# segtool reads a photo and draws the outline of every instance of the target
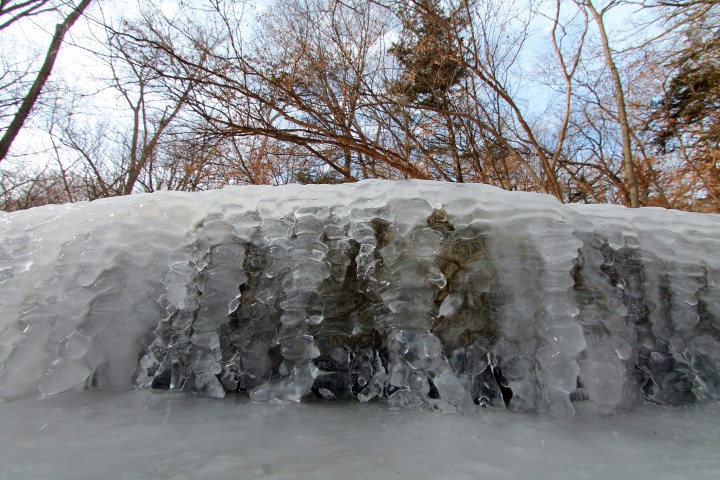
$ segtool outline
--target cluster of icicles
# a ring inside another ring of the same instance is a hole
[[[136,385],[189,391],[216,397],[245,391],[254,401],[357,398],[363,403],[377,398],[394,406],[466,412],[480,406],[570,414],[579,411],[611,413],[643,400],[673,404],[720,398],[720,219],[716,216],[647,209],[638,211],[606,206],[562,206],[548,196],[505,192],[485,186],[376,181],[347,186],[235,188],[198,195],[166,194],[43,209],[0,217],[0,338],[0,397],[15,397],[39,389],[44,395],[84,386],[112,387]]]

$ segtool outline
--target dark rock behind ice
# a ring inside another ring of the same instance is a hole
[[[392,406],[466,412],[479,406],[569,414],[579,411],[612,413],[645,399],[656,403],[677,404],[720,398],[720,217],[663,210],[558,204],[551,196],[507,192],[481,185],[373,181],[344,186],[237,187],[198,194],[165,193],[38,209],[0,216],[0,397],[12,398],[38,391],[46,395],[84,386],[177,389],[218,397],[241,391],[257,401],[356,398],[363,402],[382,398]]]

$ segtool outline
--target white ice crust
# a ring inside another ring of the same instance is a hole
[[[0,214],[0,398],[45,395],[86,387],[128,388],[152,384],[152,374],[178,356],[175,341],[185,342],[183,373],[173,371],[170,386],[217,396],[252,377],[247,389],[252,400],[299,400],[312,392],[329,399],[335,392],[318,386],[317,379],[326,374],[316,361],[322,354],[351,364],[356,352],[325,351],[320,339],[331,327],[332,291],[337,296],[350,263],[366,289],[374,289],[378,313],[371,326],[381,337],[386,360],[368,359],[371,371],[354,393],[362,401],[383,396],[397,407],[428,407],[444,411],[465,411],[480,399],[473,386],[487,366],[513,395],[503,399],[509,408],[569,414],[582,410],[611,414],[646,398],[661,404],[720,399],[720,216],[652,208],[634,209],[604,205],[562,205],[551,196],[501,190],[490,186],[419,181],[370,181],[346,185],[243,186],[198,193],[162,192]],[[441,265],[448,241],[478,240],[482,250],[466,254],[451,274]],[[482,345],[483,364],[467,360],[478,345],[453,341],[469,331],[476,340],[492,325],[492,338]],[[265,262],[256,280],[246,266],[252,243],[264,252]],[[241,292],[242,284],[254,289],[252,301],[267,307],[260,315]],[[278,348],[282,364],[269,367],[268,349]],[[348,321],[348,336],[362,334],[368,327]],[[373,218],[388,226],[387,239],[379,239]],[[440,212],[448,217],[440,225],[428,220]],[[233,314],[248,325],[231,329]],[[180,325],[183,312],[191,312],[190,325]],[[491,312],[479,326],[477,311]],[[348,383],[360,381],[348,366]],[[350,243],[360,248],[349,257]],[[230,342],[227,333],[244,338]],[[234,368],[234,380],[223,375]],[[448,292],[448,282],[458,284]]]

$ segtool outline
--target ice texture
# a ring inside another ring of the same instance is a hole
[[[488,186],[415,181],[371,181],[348,185],[237,187],[193,194],[166,192],[0,214],[0,398],[47,395],[80,388],[130,388],[135,386],[187,391],[214,397],[242,391],[257,402],[355,398],[362,402],[379,399],[394,407],[468,413],[479,406],[570,415],[576,412],[610,414],[646,400],[660,404],[680,404],[720,399],[720,216],[648,208],[635,210],[605,205],[562,205],[548,195],[504,191]]]
[[[611,416],[581,416],[554,418],[543,415],[511,415],[497,409],[484,409],[480,415],[425,415],[407,410],[390,410],[380,403],[362,404],[345,402],[253,403],[244,396],[229,396],[222,401],[185,393],[171,395],[148,389],[132,391],[92,391],[72,392],[41,399],[29,397],[0,404],[0,423],[8,434],[0,436],[0,462],[3,480],[63,480],[96,479],[102,471],[112,478],[148,480],[191,480],[199,478],[265,480],[399,479],[404,480],[448,479],[473,480],[559,479],[708,480],[717,478],[720,465],[717,442],[720,437],[720,406],[717,402],[677,407],[638,405],[633,412]]]

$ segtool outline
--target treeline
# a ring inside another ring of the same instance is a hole
[[[0,208],[10,211],[47,204],[163,190],[203,190],[233,184],[335,183],[374,178],[483,182],[511,190],[546,192],[565,202],[593,202],[720,212],[720,4],[715,0],[376,0],[280,0],[269,2],[206,0],[168,2],[141,0],[119,20],[107,12],[109,1],[14,0],[0,3],[0,31],[47,16],[60,19],[52,42],[62,44],[61,27],[74,14],[83,16],[88,34],[73,39],[101,68],[84,79],[42,70],[54,50],[51,44],[43,60],[23,66],[4,59],[0,62],[0,148],[0,199]],[[12,130],[19,123],[43,136],[43,151],[20,150]],[[18,122],[24,107],[28,118]]]

